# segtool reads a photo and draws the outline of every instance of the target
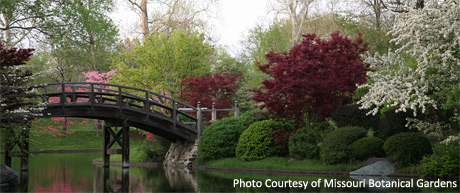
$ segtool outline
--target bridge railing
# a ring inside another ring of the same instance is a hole
[[[192,122],[197,133],[201,134],[202,125],[200,115],[194,116],[180,109],[186,108],[197,112],[199,108],[190,105],[181,101],[157,93],[142,89],[111,84],[80,82],[72,82],[68,83],[51,83],[39,89],[39,93],[43,95],[48,96],[49,104],[61,105],[63,109],[67,103],[76,103],[88,104],[92,106],[105,104],[108,105],[118,106],[119,109],[130,108],[142,111],[145,111],[146,116],[152,113],[159,114],[169,118],[174,125],[174,129],[177,123]],[[184,120],[184,122],[180,122],[179,120]]]

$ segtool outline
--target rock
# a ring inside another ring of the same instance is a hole
[[[383,161],[379,161],[373,164],[368,165],[361,168],[357,170],[350,172],[350,176],[387,176],[392,173],[397,173],[397,170],[395,166],[389,162],[385,160]]]
[[[198,144],[198,139],[193,143],[191,142],[179,141],[172,143],[167,153],[163,162],[164,166],[174,166],[187,167],[191,167],[197,156]]]
[[[426,137],[432,139],[438,139],[442,137],[442,134],[434,132],[431,132],[427,134]]]
[[[19,174],[15,171],[9,167],[3,164],[1,164],[0,167],[0,192],[12,192],[17,191],[17,187],[16,187],[19,181]]]

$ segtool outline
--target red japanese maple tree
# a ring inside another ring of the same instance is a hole
[[[211,76],[206,75],[202,76],[193,76],[187,77],[180,82],[183,87],[182,93],[179,98],[184,101],[191,105],[196,106],[199,101],[203,107],[211,108],[214,101],[217,109],[231,108],[233,104],[233,100],[232,99],[237,90],[236,86],[238,78],[243,74],[230,75],[226,71],[222,71]],[[208,120],[211,115],[209,114],[203,114]],[[225,115],[217,113],[219,119],[220,118]]]
[[[356,89],[356,85],[362,83],[366,82],[366,73],[369,69],[360,56],[363,53],[368,50],[367,44],[362,42],[361,33],[355,40],[351,40],[346,36],[341,36],[339,31],[331,34],[331,39],[323,39],[318,37],[314,34],[303,34],[303,39],[301,43],[292,47],[288,54],[287,52],[278,53],[270,52],[265,56],[268,61],[268,64],[258,64],[258,68],[264,73],[268,74],[271,77],[262,82],[262,87],[253,90],[254,95],[252,99],[262,104],[257,107],[268,109],[268,113],[280,119],[295,121],[293,132],[298,128],[305,125],[306,121],[311,122],[322,120],[332,114],[345,100],[349,99]]]

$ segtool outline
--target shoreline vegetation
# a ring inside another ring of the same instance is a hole
[[[233,157],[204,162],[194,165],[195,168],[205,168],[218,171],[250,171],[275,172],[275,170],[279,170],[285,173],[295,173],[301,171],[306,172],[310,171],[335,172],[348,172],[359,168],[363,164],[361,163],[329,165],[316,160],[296,160],[279,157],[270,157],[262,160],[245,162]],[[54,137],[46,133],[36,132],[31,136],[31,140],[30,149],[32,154],[37,153],[62,153],[85,152],[102,152],[102,135],[96,137],[97,131],[93,129],[93,123],[86,125],[70,125],[75,128],[75,133],[69,134],[65,137],[60,136]],[[138,137],[131,137],[130,144],[131,151],[130,158],[130,162],[135,165],[145,166],[162,165],[154,162],[141,162],[141,153],[139,150],[142,143]],[[120,155],[111,155],[111,164],[115,164],[122,159]],[[101,162],[102,158],[102,153],[101,158],[94,160],[93,163]]]

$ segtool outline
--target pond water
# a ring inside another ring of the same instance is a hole
[[[93,165],[91,161],[101,157],[101,153],[67,153],[65,154],[37,154],[30,157],[29,164],[29,171],[26,173],[22,173],[22,178],[27,178],[27,183],[23,184],[19,187],[19,191],[36,192],[146,192],[257,192],[360,192],[378,191],[399,192],[442,191],[438,189],[421,189],[417,187],[407,188],[401,188],[383,189],[364,187],[359,188],[325,187],[324,181],[328,180],[330,182],[334,181],[345,182],[360,182],[349,178],[306,176],[240,173],[191,170],[176,168],[150,167],[131,167],[127,170],[117,166],[112,166],[106,169],[99,165]],[[294,181],[299,182],[309,182],[308,188],[300,187],[266,187],[269,186],[281,186],[290,184],[293,185]],[[13,159],[13,169],[19,172],[19,159]],[[318,187],[310,187],[319,180],[322,180]],[[447,189],[448,192],[458,192],[458,188]]]

